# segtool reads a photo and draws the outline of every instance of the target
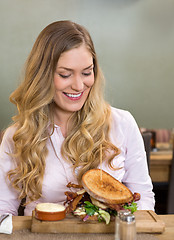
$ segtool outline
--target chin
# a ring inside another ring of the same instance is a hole
[[[67,108],[67,112],[68,111],[73,113],[78,111],[81,110],[84,104],[83,102],[83,104],[76,106],[71,106]]]

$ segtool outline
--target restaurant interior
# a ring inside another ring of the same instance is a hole
[[[0,31],[1,29],[0,59],[0,143],[2,138],[4,130],[12,123],[12,116],[16,114],[16,109],[9,100],[9,95],[15,90],[22,78],[24,65],[28,55],[35,40],[39,33],[45,26],[54,21],[68,19],[85,26],[90,32],[96,47],[99,63],[105,77],[105,98],[112,106],[129,111],[134,116],[143,138],[146,152],[149,171],[152,180],[156,203],[155,208],[155,213],[160,216],[166,225],[166,232],[158,239],[165,240],[174,239],[174,195],[174,112],[173,108],[174,70],[174,49],[173,45],[174,39],[174,0],[110,0],[106,1],[94,0],[56,0],[51,0],[47,1],[39,0],[22,1],[16,0],[5,0],[0,2]],[[31,228],[31,219],[25,218],[26,222],[20,225],[20,220],[14,217],[15,221],[14,229]]]
[[[161,129],[147,129],[141,128],[140,130],[142,134],[144,140],[145,148],[147,154],[147,158],[149,170],[153,185],[153,190],[155,194],[155,198],[156,202],[155,207],[155,212],[158,214],[169,214],[174,213],[174,209],[173,205],[174,199],[173,187],[174,183],[173,161],[174,157],[173,155],[174,149],[174,134],[173,130]]]

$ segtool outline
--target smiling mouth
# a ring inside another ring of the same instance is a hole
[[[69,98],[75,100],[76,100],[80,99],[83,93],[83,92],[77,94],[67,93],[63,92],[64,94],[65,95]]]

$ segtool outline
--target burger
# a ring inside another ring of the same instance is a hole
[[[91,169],[86,172],[82,177],[82,185],[78,185],[70,183],[68,183],[67,187],[76,189],[76,191],[68,191],[64,193],[67,197],[65,204],[66,205],[66,213],[71,213],[80,218],[84,221],[105,221],[107,225],[108,223],[114,219],[117,214],[117,211],[125,209],[129,209],[132,214],[137,210],[137,205],[136,201],[140,200],[140,193],[133,193],[123,184],[105,171],[98,169]]]

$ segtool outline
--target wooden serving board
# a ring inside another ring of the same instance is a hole
[[[115,222],[111,222],[107,225],[103,222],[100,223],[96,221],[84,222],[76,217],[72,215],[67,215],[65,219],[58,221],[41,221],[36,219],[34,215],[34,210],[33,212],[31,230],[32,232],[45,233],[114,233],[115,231]],[[138,210],[138,211],[134,213],[134,214],[136,218],[136,228],[137,232],[146,233],[161,233],[165,230],[165,225],[163,221],[161,220],[157,214],[150,210],[146,211],[147,210]]]

